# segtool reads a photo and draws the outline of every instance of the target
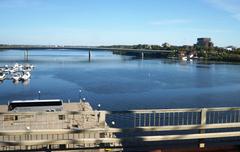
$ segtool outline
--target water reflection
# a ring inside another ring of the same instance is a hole
[[[12,83],[15,85],[24,84],[22,85],[26,86],[30,84],[30,79],[22,81],[18,80],[12,80]],[[4,83],[4,80],[1,80],[0,83],[0,85]],[[5,81],[6,81],[6,80],[5,79]]]
[[[12,82],[14,85],[18,85],[22,84],[24,86],[28,86],[30,83],[30,79],[22,81],[16,80],[12,80]]]
[[[22,81],[22,84],[25,86],[29,85],[30,81],[30,79]]]
[[[19,81],[17,80],[12,80],[13,84],[18,85],[19,83]]]

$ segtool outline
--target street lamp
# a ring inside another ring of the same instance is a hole
[[[82,90],[80,88],[79,90],[79,99],[81,102],[81,94]]]
[[[38,91],[38,95],[39,101],[41,96],[41,91]]]
[[[113,121],[111,123],[113,127],[115,125],[115,121]]]
[[[98,109],[99,111],[101,107],[101,104],[99,104],[97,105]]]

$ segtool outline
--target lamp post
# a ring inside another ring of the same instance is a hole
[[[99,111],[101,107],[101,104],[99,104],[97,105],[98,109]]]
[[[40,101],[41,95],[41,91],[38,91],[38,98]]]
[[[114,128],[115,125],[115,121],[112,121],[111,123]]]
[[[80,88],[79,90],[79,99],[81,102],[81,94],[82,90]]]

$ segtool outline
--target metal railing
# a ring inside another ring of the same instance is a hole
[[[136,142],[151,141],[157,142],[158,141],[181,140],[190,140],[220,138],[235,137],[239,137],[240,129],[240,107],[223,107],[221,108],[200,108],[178,109],[160,109],[140,110],[118,111],[113,111],[108,113],[106,121],[110,124],[112,128],[112,132],[116,133],[117,137],[124,139],[123,141],[128,144],[132,142],[136,144]],[[200,147],[205,147],[205,143],[201,140],[199,144]]]
[[[162,109],[140,110],[117,111],[108,112],[107,119],[109,125],[114,121],[114,126],[118,128],[127,127],[147,127],[170,126],[176,126],[199,125],[217,124],[230,123],[240,123],[240,108],[236,107],[231,107],[229,108],[209,108],[175,109]]]
[[[53,128],[48,129],[26,130],[0,130],[0,137],[16,139],[11,136],[24,136],[28,135],[33,140],[28,140],[24,137],[24,141],[4,140],[0,141],[0,145],[9,146],[28,146],[66,144],[65,145],[71,144],[75,145],[82,144],[93,144],[91,148],[97,148],[106,146],[109,147],[113,147],[126,146],[125,143],[131,144],[131,143],[135,144],[141,142],[154,142],[174,140],[185,140],[204,139],[217,138],[236,137],[240,137],[240,107],[231,107],[227,108],[201,108],[179,109],[160,109],[140,110],[118,111],[96,111],[101,115],[106,115],[106,121],[108,125],[104,127],[88,128],[53,129]],[[47,138],[37,137],[41,135],[45,135],[52,138]],[[178,131],[188,131],[180,134]],[[69,138],[60,138],[65,135]],[[75,138],[70,137],[81,137],[81,139]],[[72,113],[76,114],[79,112],[74,112]],[[89,134],[93,133],[93,137]],[[85,136],[87,133],[90,136]],[[204,143],[202,140],[200,144]]]

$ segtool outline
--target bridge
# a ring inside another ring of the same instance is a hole
[[[231,138],[240,137],[240,107],[221,107],[219,108],[200,108],[178,109],[159,109],[139,110],[117,111],[102,111],[100,110],[96,111],[103,121],[107,121],[108,127],[83,129],[79,128],[65,129],[49,129],[15,130],[4,130],[6,124],[1,123],[0,128],[0,144],[3,148],[2,150],[14,150],[15,147],[24,147],[28,146],[28,148],[33,149],[40,145],[51,145],[52,150],[54,150],[54,145],[66,145],[58,147],[56,150],[60,150],[58,148],[66,150],[86,149],[127,149],[133,147],[137,147],[146,146],[147,143],[153,146],[153,144],[169,141],[188,141],[197,140],[198,145],[194,146],[203,149],[211,146],[211,142],[206,146],[206,140],[211,139],[228,139],[232,142]],[[65,125],[63,124],[58,124],[49,120],[42,119],[44,124],[45,123],[55,128],[59,128],[55,125]],[[34,126],[35,121],[28,121],[29,128],[37,127],[37,125]],[[74,112],[68,111],[68,115],[72,115],[76,117],[79,112],[75,111]],[[94,133],[98,133],[109,136],[96,136],[91,134]],[[73,139],[75,137],[82,137],[82,134],[90,134],[83,138]],[[89,147],[80,146],[78,147],[75,145],[84,145],[93,144]],[[9,113],[2,112],[0,115],[9,115]],[[21,141],[13,141],[17,139]],[[29,113],[24,114],[28,115]]]
[[[143,49],[139,49],[121,48],[110,48],[106,47],[88,46],[62,46],[44,45],[2,45],[4,46],[0,46],[0,50],[23,50],[24,52],[24,59],[27,60],[29,59],[29,51],[32,50],[49,50],[49,49],[53,50],[58,49],[67,50],[71,50],[88,51],[88,58],[90,62],[92,54],[91,52],[94,51],[107,51],[125,53],[135,53],[140,55],[143,60],[145,54],[148,53],[163,53],[168,54],[174,51],[170,50],[161,50]]]

